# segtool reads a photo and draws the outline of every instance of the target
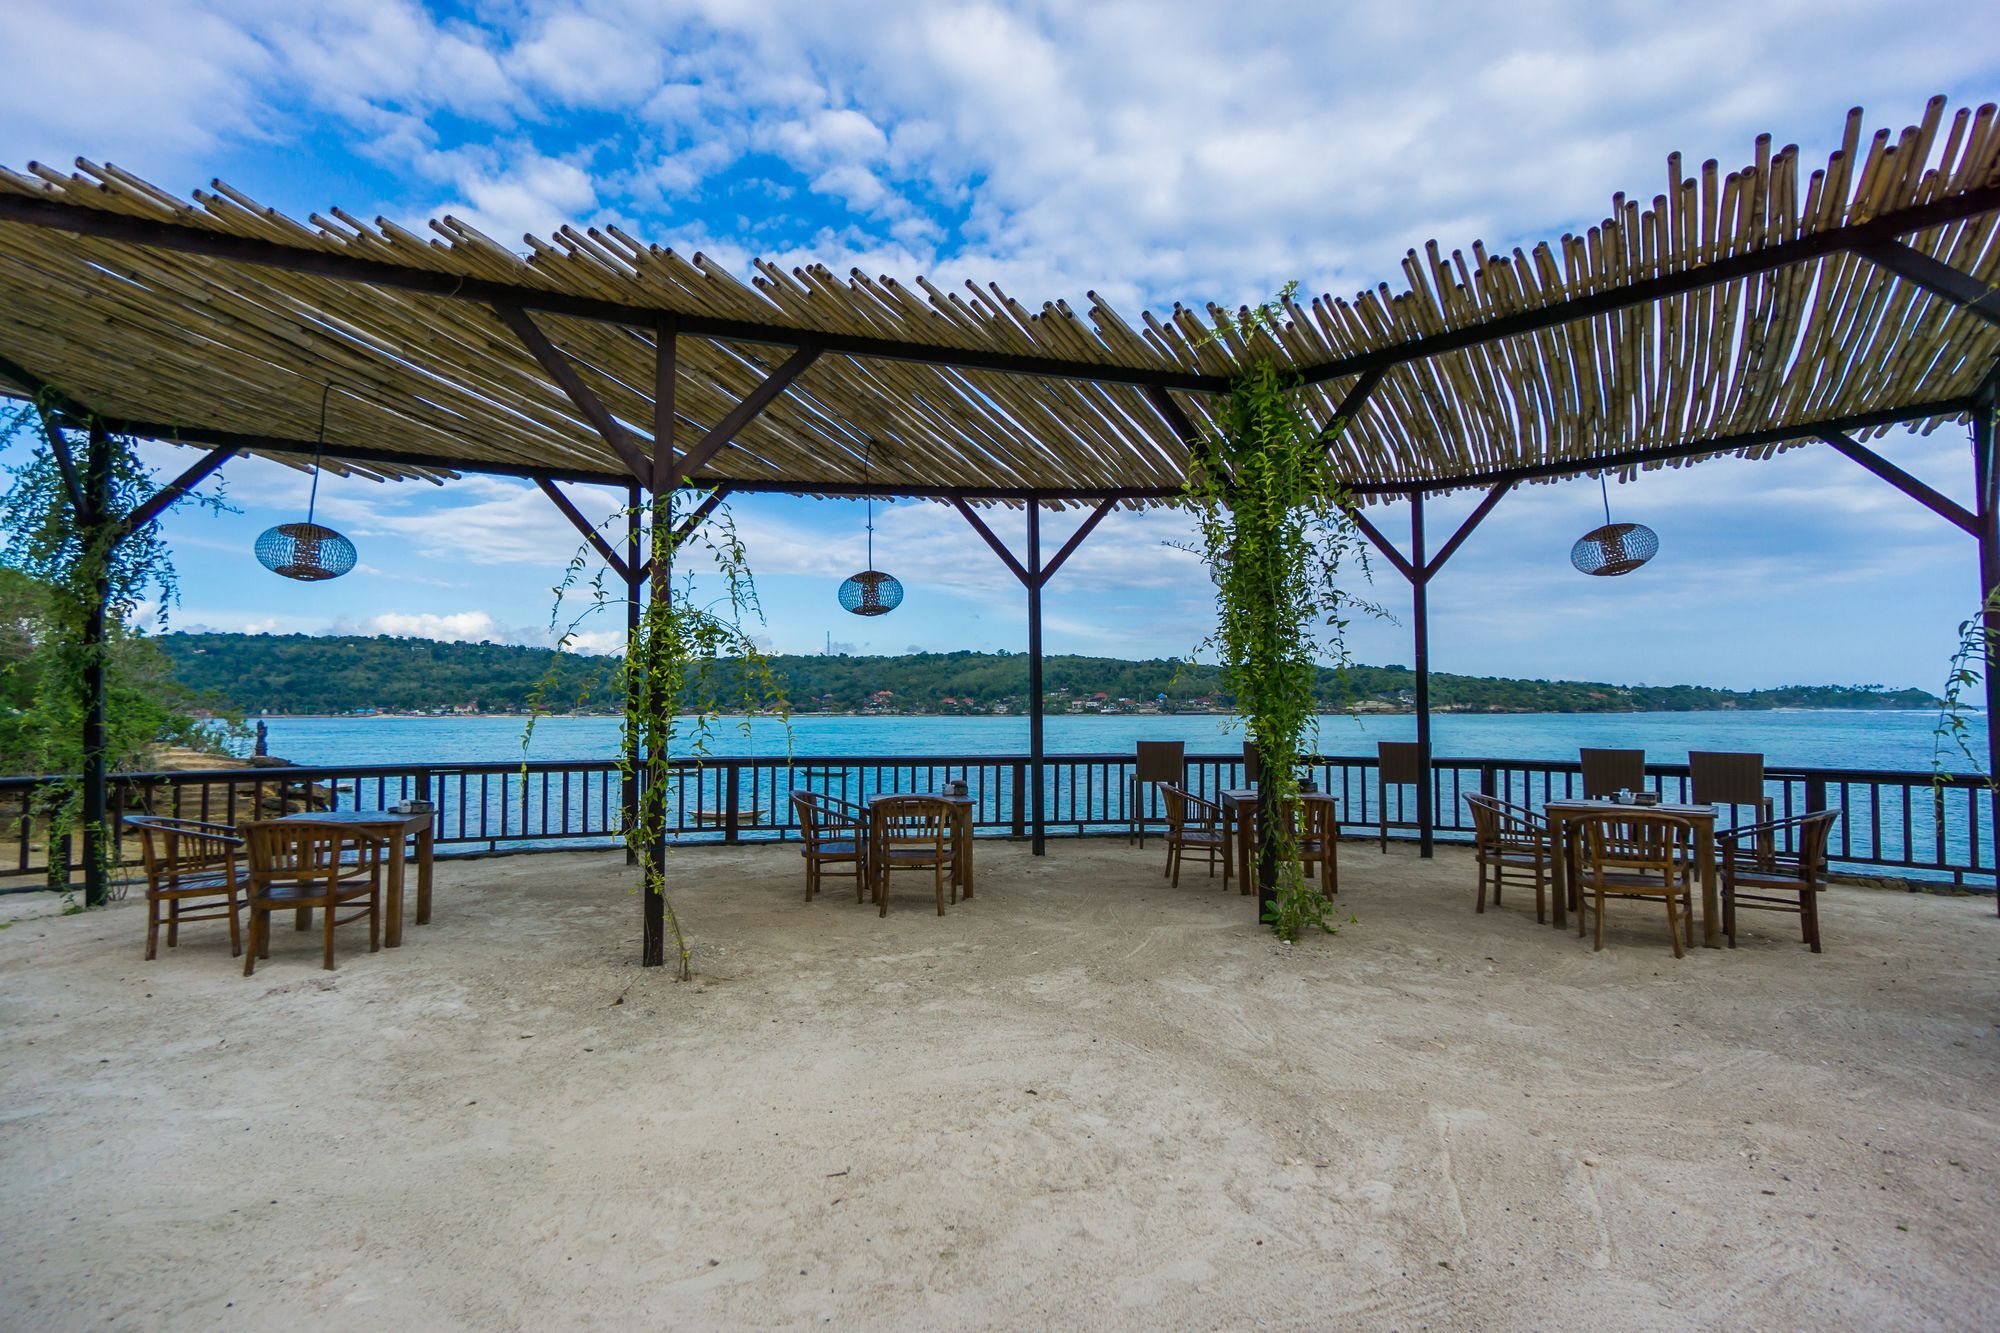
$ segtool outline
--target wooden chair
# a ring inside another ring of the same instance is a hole
[[[1422,769],[1420,745],[1413,742],[1379,742],[1378,746],[1377,789],[1378,828],[1382,853],[1386,855],[1389,824],[1387,794],[1390,787],[1398,788],[1399,814],[1402,809],[1400,787],[1420,785],[1425,779]],[[1409,822],[1398,820],[1399,827]]]
[[[242,954],[238,891],[243,842],[227,825],[155,816],[128,816],[122,821],[125,828],[139,830],[148,912],[145,960],[156,959],[164,905],[167,948],[177,947],[179,925],[189,922],[226,919],[229,924],[232,958]]]
[[[1838,811],[1818,811],[1783,820],[1773,820],[1732,829],[1718,836],[1722,854],[1720,877],[1725,931],[1731,948],[1736,946],[1736,913],[1738,906],[1799,914],[1803,937],[1813,953],[1822,952],[1817,902],[1824,885],[1827,846],[1831,829],[1840,816]],[[1793,846],[1789,852],[1777,851],[1776,844],[1782,837]]]
[[[1339,833],[1336,803],[1329,799],[1311,799],[1298,801],[1293,816],[1298,836],[1299,858],[1309,870],[1317,866],[1322,893],[1330,897],[1338,892],[1337,852]]]
[[[1641,791],[1646,787],[1645,751],[1631,749],[1580,749],[1583,799],[1608,799],[1620,790]]]
[[[273,820],[247,823],[241,827],[248,851],[250,945],[245,958],[244,975],[252,975],[257,958],[270,958],[271,912],[290,909],[300,912],[300,929],[308,928],[312,910],[323,911],[323,968],[335,969],[335,927],[366,918],[369,924],[371,954],[380,949],[382,884],[387,841],[345,824]],[[344,918],[338,914],[342,904],[363,903]]]
[[[1692,887],[1696,829],[1691,821],[1669,814],[1637,810],[1593,817],[1582,823],[1585,853],[1577,904],[1579,938],[1585,933],[1584,912],[1596,913],[1595,950],[1604,948],[1606,899],[1663,899],[1675,958],[1684,957],[1681,921],[1686,920],[1688,942],[1692,942],[1693,912]]]
[[[1730,827],[1717,832],[1718,847],[1734,833],[1737,810],[1748,808],[1755,812],[1752,822],[1769,822],[1774,818],[1775,806],[1773,798],[1765,791],[1763,756],[1758,753],[1736,752],[1700,752],[1690,751],[1690,798],[1693,804],[1728,806]],[[1759,850],[1767,853],[1772,847],[1767,834]]]
[[[945,914],[945,879],[952,881],[952,902],[958,901],[952,833],[953,811],[949,803],[933,796],[911,794],[880,798],[871,805],[871,856],[880,916],[887,916],[892,875],[895,870],[931,869],[933,875],[938,915]]]
[[[1147,831],[1145,796],[1149,790],[1157,791],[1162,783],[1184,784],[1186,777],[1185,743],[1177,741],[1138,741],[1136,745],[1135,762],[1127,793],[1127,807],[1129,814],[1128,845],[1136,835],[1139,847],[1144,848]]]
[[[863,901],[866,884],[867,814],[861,807],[846,801],[818,793],[792,792],[791,801],[804,840],[801,852],[806,868],[805,900],[810,902],[819,890],[826,865],[845,866],[855,879],[857,903]]]
[[[1554,867],[1550,831],[1545,820],[1531,810],[1479,793],[1464,797],[1473,815],[1478,882],[1475,913],[1484,913],[1490,883],[1494,905],[1501,905],[1503,887],[1510,879],[1533,885],[1537,923],[1545,922],[1547,886]]]
[[[1229,885],[1231,861],[1225,816],[1220,806],[1189,792],[1177,783],[1163,783],[1158,786],[1167,822],[1167,864],[1163,873],[1177,888],[1182,863],[1187,851],[1193,849],[1206,856],[1209,878],[1214,878],[1217,862],[1222,866],[1224,889]]]

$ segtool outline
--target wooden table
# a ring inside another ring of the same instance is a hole
[[[1571,885],[1581,878],[1577,857],[1582,823],[1603,814],[1661,813],[1684,819],[1695,825],[1697,867],[1702,883],[1703,946],[1713,948],[1722,945],[1715,843],[1716,810],[1714,806],[1666,804],[1648,805],[1627,805],[1605,800],[1563,800],[1550,802],[1542,808],[1549,826],[1554,855],[1552,871],[1554,906],[1550,921],[1555,928],[1564,927]]]
[[[977,799],[974,795],[954,796],[921,792],[951,806],[953,866],[953,874],[962,897],[969,900],[973,894],[972,828]],[[913,794],[884,792],[868,798],[867,805],[870,812],[868,839],[869,880],[872,888],[879,868],[876,863],[875,849],[877,841],[874,813],[878,803],[894,797]]]
[[[1258,792],[1256,788],[1222,789],[1218,801],[1229,823],[1225,833],[1225,843],[1234,847],[1239,878],[1239,894],[1247,895],[1258,891],[1253,874],[1255,815]],[[1328,812],[1329,824],[1334,826],[1337,835],[1337,801],[1331,794],[1323,792],[1301,792],[1298,798],[1303,802],[1324,802],[1335,808]]]
[[[417,842],[417,924],[430,924],[434,811],[425,811],[406,814],[385,810],[352,809],[348,810],[305,812],[283,816],[266,822],[279,823],[317,823],[347,826],[388,839],[390,848],[384,947],[399,948],[402,942],[404,877],[407,839],[414,835]],[[299,909],[300,929],[310,924],[310,909]]]

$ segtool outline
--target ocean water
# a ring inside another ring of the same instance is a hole
[[[1690,750],[1754,751],[1765,755],[1767,766],[1927,772],[1932,768],[1938,714],[1927,711],[1804,710],[1698,713],[1435,715],[1434,747],[1439,758],[1574,759],[1580,747],[1641,748],[1652,762],[1682,763]],[[789,731],[776,719],[723,720],[710,748],[721,755],[768,756],[792,752],[803,757],[1026,754],[1029,732],[1025,716],[909,717],[808,715],[793,719]],[[306,765],[505,762],[523,759],[524,718],[278,717],[268,719],[270,754]],[[1184,740],[1190,753],[1227,753],[1240,747],[1243,735],[1221,716],[1060,715],[1047,718],[1048,753],[1130,753],[1137,740]],[[608,759],[617,752],[621,722],[613,717],[548,717],[537,720],[526,757],[544,760]],[[1319,751],[1330,756],[1372,756],[1377,742],[1415,739],[1415,718],[1406,715],[1322,717]],[[1985,719],[1974,717],[1970,737],[1975,755],[1985,755]],[[1947,753],[1946,766],[1955,772],[1984,767]]]

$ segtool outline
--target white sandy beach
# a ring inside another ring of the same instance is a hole
[[[39,899],[0,934],[0,1229],[7,1237],[0,1316],[5,1328],[585,1328],[761,1326],[1592,1328],[1991,1327],[2000,1316],[1997,923],[1990,900],[1838,887],[1826,895],[1826,954],[1810,956],[1784,918],[1752,916],[1741,948],[1672,959],[1655,913],[1628,905],[1604,953],[1534,922],[1525,903],[1473,915],[1469,859],[1344,846],[1345,933],[1288,950],[1251,925],[1248,901],[1193,873],[1174,890],[1158,877],[1159,843],[1060,841],[1038,862],[1019,844],[980,843],[978,896],[939,919],[912,886],[883,920],[836,888],[809,906],[792,846],[677,853],[678,904],[699,946],[692,985],[635,967],[637,904],[617,854],[520,856],[440,865],[436,922],[375,956],[349,932],[335,974],[317,967],[317,938],[279,929],[273,958],[246,981],[219,925],[189,928],[179,949],[143,964],[140,905],[63,918]]]

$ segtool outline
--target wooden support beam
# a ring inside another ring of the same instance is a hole
[[[1421,580],[1415,567],[1375,525],[1358,508],[1349,511],[1349,516],[1356,526],[1405,579],[1416,585]]]
[[[693,536],[707,518],[726,500],[731,488],[726,485],[716,488],[692,511],[682,519],[672,534],[672,547],[676,550]]]
[[[1434,852],[1433,738],[1431,721],[1428,598],[1428,565],[1426,561],[1425,496],[1419,491],[1409,495],[1411,519],[1412,554],[1408,564],[1422,573],[1412,579],[1412,609],[1414,664],[1414,703],[1419,766],[1419,779],[1416,792],[1420,859],[1432,859]]]
[[[1013,554],[969,504],[964,499],[954,497],[952,503],[1003,562],[1014,576],[1025,586],[1035,587],[1034,577]]]
[[[1428,494],[1521,481],[1587,475],[1601,471],[1821,438],[1828,429],[1843,432],[1965,414],[1972,409],[1974,394],[1917,402],[1836,418],[1764,428],[1707,438],[1554,459],[1451,476],[1354,483],[1349,489],[1355,496]],[[900,486],[825,478],[747,479],[696,476],[688,479],[693,486],[711,486],[727,481],[736,493],[810,494],[823,496],[1064,503],[1105,499],[1170,502],[1184,498],[1183,486],[1114,487]],[[426,468],[433,471],[517,477],[530,480],[540,476],[580,484],[625,485],[635,474],[458,458],[329,442],[322,451],[327,459],[362,464]],[[115,433],[184,444],[311,456],[317,447],[313,440],[131,419],[104,418],[106,427]],[[1994,373],[1980,393],[2000,385],[2000,372]]]
[[[729,445],[740,431],[819,358],[821,353],[819,347],[807,346],[797,350],[773,371],[696,444],[674,463],[669,472],[668,489],[678,488],[698,469],[707,465],[721,450]]]
[[[536,484],[620,579],[630,585],[634,571],[605,538],[558,488],[554,482],[544,477],[536,477]]]
[[[1981,528],[1978,518],[1969,510],[1865,446],[1840,432],[1828,431],[1820,436],[1837,451],[1971,535],[1979,536]]]
[[[217,448],[206,453],[171,482],[167,483],[123,518],[115,527],[113,535],[114,544],[125,540],[141,528],[154,521],[236,454],[235,449]]]
[[[517,306],[495,303],[493,308],[501,321],[507,325],[585,419],[617,454],[634,476],[644,479],[651,475],[650,465],[629,432],[614,419],[593,391],[582,381],[570,359],[554,345],[526,311]]]
[[[38,403],[37,411],[59,473],[65,492],[80,524],[89,524],[95,517],[88,507],[89,503],[67,440],[58,417],[46,407]]]
[[[675,450],[677,424],[678,320],[671,315],[661,317],[654,325],[654,444],[651,469],[641,475],[653,491],[671,491],[676,485],[678,455]],[[681,469],[677,475],[684,480],[689,469]]]
[[[1095,528],[1117,506],[1117,499],[1107,499],[1098,504],[1078,528],[1040,571],[1039,577],[1042,584],[1046,584]]]
[[[1446,562],[1501,499],[1512,487],[1512,482],[1503,482],[1493,487],[1445,544],[1423,569],[1423,579],[1427,582],[1436,575]]]
[[[1356,383],[1348,390],[1334,414],[1322,427],[1321,435],[1330,451],[1339,432],[1351,422],[1372,395],[1389,368],[1385,366],[1376,366],[1363,371]]]
[[[1192,450],[1198,448],[1201,438],[1200,433],[1186,413],[1165,388],[1151,387],[1144,390],[1145,395],[1163,420],[1180,440]]]
[[[1876,265],[1977,316],[1991,325],[2000,327],[2000,290],[1901,241],[1885,239],[1857,246],[1855,251]]]

